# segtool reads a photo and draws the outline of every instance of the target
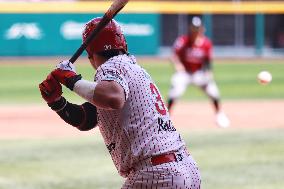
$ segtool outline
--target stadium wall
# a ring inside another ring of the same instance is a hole
[[[79,14],[73,13],[28,13],[24,14],[14,13],[6,13],[0,14],[1,22],[0,31],[1,35],[0,42],[0,56],[45,56],[72,55],[82,42],[81,37],[82,31],[85,23],[89,21],[92,17],[103,16],[100,14],[89,14],[83,13]],[[123,27],[129,46],[128,44],[129,51],[139,55],[150,55],[157,54],[160,45],[159,28],[160,21],[159,14],[123,14],[117,16],[118,23]]]
[[[266,49],[270,49],[279,48],[281,53],[282,44],[281,40],[284,35],[284,27],[275,21],[283,18],[284,12],[284,2],[278,1],[240,2],[216,1],[218,2],[206,1],[130,1],[120,15],[116,19],[121,23],[124,30],[132,53],[143,55],[155,55],[162,52],[160,47],[170,47],[176,36],[185,32],[188,21],[192,16],[197,15],[202,16],[206,27],[206,34],[211,37],[215,45],[221,48],[228,47],[241,50],[240,52],[250,52],[246,49],[250,48],[253,55],[263,55]],[[0,2],[0,17],[1,21],[0,32],[0,56],[26,56],[71,55],[81,42],[80,35],[84,23],[93,17],[101,15],[110,5],[112,1],[99,1],[95,2],[39,2],[35,3],[21,2]],[[279,35],[279,39],[274,37]],[[271,40],[272,36],[276,39]]]

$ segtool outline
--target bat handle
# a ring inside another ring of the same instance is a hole
[[[77,50],[69,60],[72,63],[74,63],[87,47],[90,43],[105,26],[110,22],[112,18],[114,18],[119,11],[127,4],[129,0],[116,0],[111,6],[108,10],[104,15],[101,21],[102,22],[99,22],[97,26],[91,33],[87,38]]]
[[[91,33],[87,38],[81,45],[69,60],[72,63],[74,63],[87,47],[90,43],[104,27],[109,23],[112,18],[111,16],[110,18],[108,14],[105,14],[102,19],[102,20],[97,26]]]
[[[77,50],[69,60],[69,62],[74,63],[83,52],[86,48],[87,46],[86,42],[85,44],[84,42]]]

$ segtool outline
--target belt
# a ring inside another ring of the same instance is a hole
[[[154,166],[162,164],[171,162],[175,162],[182,161],[184,157],[188,156],[190,155],[185,147],[184,149],[173,152],[171,152],[164,154],[157,155],[146,159],[145,161],[141,161],[133,166],[133,167],[129,169],[129,170],[126,174],[126,176],[130,174],[132,172],[134,172],[143,168],[143,167]]]
[[[151,162],[153,166],[162,164],[171,162],[176,161],[177,161],[177,159],[175,153],[170,153],[168,154],[163,154],[151,157]]]

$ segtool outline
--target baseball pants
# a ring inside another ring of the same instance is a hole
[[[201,182],[200,175],[198,168],[191,155],[190,157],[185,150],[181,150],[176,153],[177,161],[162,164],[154,166],[149,162],[146,161],[139,166],[135,167],[135,171],[131,172],[128,176],[122,188],[123,189],[200,189]]]
[[[183,95],[187,87],[192,84],[196,86],[201,88],[205,86],[204,90],[207,95],[215,99],[219,99],[219,91],[217,86],[213,78],[212,78],[205,72],[201,70],[192,74],[185,71],[180,71],[175,73],[172,77],[171,82],[171,86],[172,86],[169,92],[169,98],[177,99],[178,98],[182,95]]]

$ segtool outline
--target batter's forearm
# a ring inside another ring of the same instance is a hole
[[[123,106],[125,101],[125,97],[124,92],[121,86],[114,81],[102,81],[98,83],[96,82],[92,82],[85,80],[81,80],[77,82],[76,83],[73,91],[80,96],[89,102],[100,108],[104,109],[109,110],[121,109]]]
[[[97,85],[97,82],[93,82],[82,79],[75,83],[73,91],[84,99],[93,104],[94,104],[94,100],[93,98],[95,89]]]
[[[51,108],[53,110],[67,123],[77,128],[82,131],[90,130],[91,129],[95,127],[97,123],[97,116],[96,107],[89,103],[85,103],[81,105],[78,105],[70,103],[63,97],[62,96],[60,100],[49,105]]]

